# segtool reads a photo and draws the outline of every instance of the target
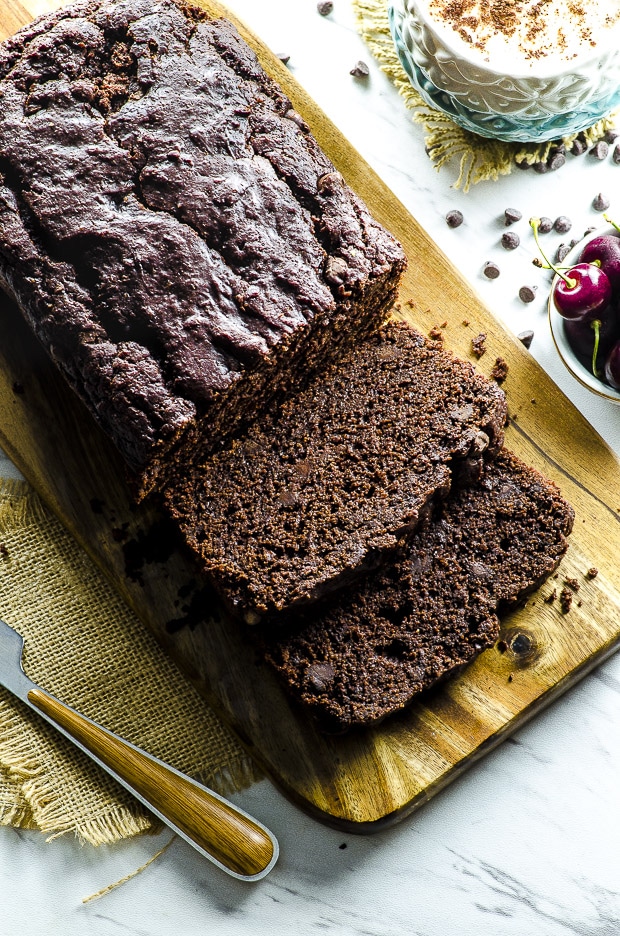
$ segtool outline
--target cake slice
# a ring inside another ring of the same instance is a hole
[[[125,458],[139,497],[160,484],[169,469],[197,450],[211,451],[253,419],[272,397],[302,384],[309,375],[385,320],[406,261],[399,245],[371,216],[315,142],[308,127],[229,22],[209,19],[202,9],[171,0],[94,0],[74,4],[38,19],[0,47],[0,284],[12,295],[42,343]]]
[[[263,635],[263,651],[294,698],[330,732],[371,724],[405,707],[419,694],[454,673],[495,642],[499,632],[498,613],[535,589],[553,572],[567,548],[574,515],[556,486],[505,449],[489,464],[482,479],[468,490],[453,490],[447,501],[436,505],[430,522],[416,533],[402,559],[367,578],[357,588],[342,596],[330,609],[292,628],[272,628]]]
[[[184,474],[177,474],[164,499],[199,564],[232,611],[251,624],[323,599],[385,561],[407,540],[436,499],[446,495],[456,474],[460,482],[479,473],[483,457],[492,457],[502,445],[506,406],[504,394],[496,384],[477,374],[470,363],[459,360],[403,323],[392,323],[368,338],[304,390],[262,418],[228,448]]]

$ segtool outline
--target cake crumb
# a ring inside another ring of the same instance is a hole
[[[462,326],[468,327],[470,323],[468,319],[463,319],[462,323],[464,325]]]
[[[513,676],[514,675],[510,674],[508,676],[508,681],[510,684],[513,680]]]
[[[486,333],[479,333],[476,337],[472,339],[472,350],[475,356],[479,359],[483,356],[487,349],[486,348],[485,344],[487,336]]]
[[[594,579],[598,574],[598,569],[595,567],[591,567],[586,574],[587,578],[590,579]]]
[[[573,594],[570,588],[563,588],[560,594],[560,598],[561,610],[563,614],[568,613],[571,607],[573,599]]]
[[[508,374],[509,369],[508,364],[504,358],[497,357],[490,376],[498,383],[504,382]]]
[[[575,592],[579,591],[580,585],[576,578],[566,578],[565,581],[566,585],[570,588]]]
[[[443,342],[444,336],[439,326],[435,325],[429,332],[429,336],[431,339]]]
[[[4,559],[9,557],[9,551],[7,547],[4,543],[0,543],[0,557],[1,555]]]
[[[544,600],[546,604],[547,603],[550,604],[554,602],[557,596],[557,591],[555,588],[553,591],[546,596]]]

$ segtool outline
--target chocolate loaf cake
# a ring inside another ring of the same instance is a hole
[[[476,374],[471,364],[458,359],[404,324],[392,323],[372,335],[312,384],[253,425],[247,434],[197,468],[174,479],[175,483],[165,491],[165,501],[200,565],[233,612],[251,623],[286,612],[325,597],[388,559],[412,533],[435,499],[448,493],[455,473],[462,479],[479,474],[483,456],[493,456],[502,445],[506,407],[504,394],[497,385]]]
[[[408,705],[415,696],[457,671],[497,640],[499,629],[498,610],[513,604],[540,585],[556,567],[566,548],[573,521],[573,509],[563,500],[556,486],[505,450],[487,467],[483,479],[468,490],[453,490],[446,501],[436,505],[430,522],[416,533],[402,559],[366,579],[323,614],[303,621],[293,628],[272,628],[264,634],[264,652],[294,697],[330,732],[373,723]]]
[[[192,450],[211,451],[253,418],[281,388],[288,391],[385,319],[405,263],[401,247],[373,219],[317,145],[304,122],[228,21],[209,19],[201,9],[169,0],[95,0],[75,4],[39,19],[0,46],[0,283],[15,299],[41,341],[124,456],[140,495],[159,483],[168,466],[184,460]]]

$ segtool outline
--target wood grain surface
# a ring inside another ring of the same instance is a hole
[[[399,238],[412,262],[401,290],[400,314],[424,331],[446,320],[445,343],[463,357],[470,357],[472,336],[486,331],[488,351],[480,363],[490,369],[499,354],[509,363],[506,389],[511,417],[506,442],[519,456],[557,482],[576,511],[575,529],[558,577],[504,621],[502,641],[454,679],[410,709],[375,728],[338,737],[321,736],[302,714],[288,703],[271,672],[258,661],[245,629],[215,614],[209,591],[196,577],[188,560],[174,548],[174,537],[153,505],[132,506],[118,456],[49,362],[8,299],[0,299],[0,442],[38,491],[278,785],[290,797],[324,821],[352,831],[369,832],[405,816],[427,800],[616,649],[620,640],[620,462],[518,341],[502,327],[412,217],[296,83],[285,67],[237,22],[269,73],[279,81],[329,156],[379,220]],[[0,0],[0,35],[7,36],[32,16],[57,5]],[[565,578],[576,578],[581,587],[568,614],[543,599],[554,587],[561,588]],[[224,12],[217,3],[207,0],[202,5],[214,15]],[[600,570],[594,579],[585,575],[592,566]]]

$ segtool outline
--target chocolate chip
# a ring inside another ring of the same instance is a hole
[[[618,131],[612,129],[608,129],[605,134],[604,139],[609,144],[613,143],[617,139],[619,135]]]
[[[587,149],[587,145],[581,138],[576,138],[574,142],[572,143],[570,151],[573,155],[582,155]]]
[[[518,294],[520,299],[525,303],[530,303],[536,298],[537,285],[532,286],[524,285],[519,290]]]
[[[551,171],[555,171],[562,167],[565,163],[566,159],[565,155],[561,152],[557,152],[549,158],[548,162],[548,166]]]
[[[545,217],[541,217],[539,223],[538,232],[542,234],[550,232],[553,228],[553,222],[551,218]]]
[[[562,242],[558,247],[556,251],[555,258],[555,263],[561,263],[566,257],[570,251],[570,246]]]
[[[290,59],[290,54],[279,52],[280,53],[276,53],[277,58],[284,64],[287,65]]]
[[[620,164],[620,144],[618,144],[614,149],[612,155],[612,159],[615,164]]]
[[[307,670],[307,679],[311,687],[317,692],[322,692],[327,691],[335,676],[335,672],[330,663],[312,663]]]
[[[572,228],[572,223],[570,219],[566,216],[558,216],[555,220],[553,226],[555,230],[559,233],[566,233]]]
[[[525,330],[517,335],[517,337],[528,350],[531,346],[534,335],[534,330]]]
[[[333,8],[333,4],[332,0],[321,0],[317,4],[317,9],[318,13],[322,16],[327,16],[332,12]]]
[[[602,193],[598,193],[593,200],[592,207],[597,211],[603,211],[607,210],[610,206],[610,201],[608,197]]]
[[[508,231],[503,233],[501,240],[502,245],[505,249],[510,250],[516,249],[520,243],[520,239],[517,233],[512,231]]]
[[[486,277],[490,279],[496,279],[500,274],[500,270],[498,266],[493,261],[489,261],[484,265],[483,272]]]
[[[460,226],[463,222],[464,218],[462,212],[458,210],[450,210],[446,215],[446,222],[450,228],[456,228]]]
[[[357,78],[365,78],[369,76],[369,68],[367,64],[363,61],[359,60],[351,70],[350,73],[353,76]]]
[[[589,151],[589,154],[595,158],[600,160],[604,160],[608,156],[609,150],[609,144],[603,140],[599,140]]]
[[[550,170],[547,162],[543,161],[538,161],[533,164],[533,168],[536,173],[542,174],[546,173]]]
[[[505,223],[506,225],[513,224],[522,219],[522,213],[518,209],[508,208],[504,210]]]

